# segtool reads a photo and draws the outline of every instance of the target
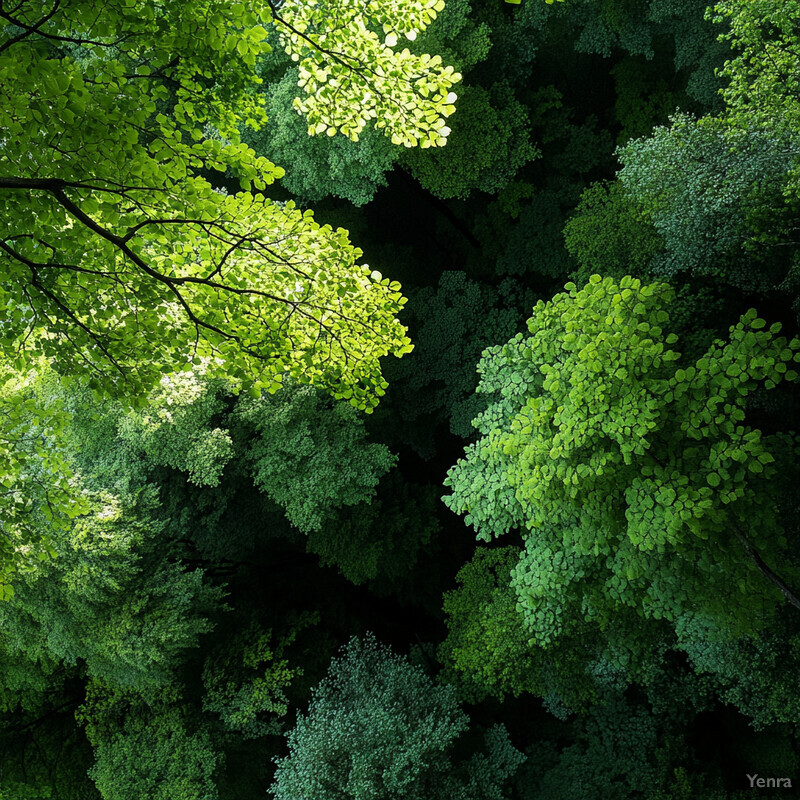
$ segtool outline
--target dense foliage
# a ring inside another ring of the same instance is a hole
[[[151,0],[0,0],[0,754],[0,800],[594,800],[736,800],[793,797],[800,782],[800,491],[800,237],[800,6],[781,0],[190,0],[168,3]]]

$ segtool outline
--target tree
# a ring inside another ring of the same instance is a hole
[[[746,398],[758,388],[798,379],[791,362],[800,361],[800,341],[778,337],[779,323],[768,329],[751,309],[730,331],[728,341],[716,340],[696,363],[684,363],[670,347],[678,337],[665,333],[673,291],[666,285],[594,276],[582,290],[570,284],[549,303],[539,302],[528,324],[529,336],[518,335],[505,346],[487,349],[479,367],[482,378],[477,391],[489,395],[490,405],[475,423],[482,436],[448,474],[446,483],[453,491],[444,501],[486,540],[517,529],[525,547],[511,575],[522,620],[532,645],[547,648],[565,637],[598,631],[619,652],[638,653],[642,618],[681,636],[730,639],[760,630],[777,610],[781,594],[800,609],[800,601],[789,583],[799,575],[790,554],[791,517],[782,515],[793,473],[794,441],[781,435],[764,436],[746,424]]]
[[[255,387],[272,386],[285,371],[325,385],[354,385],[355,396],[370,394],[379,355],[402,352],[408,345],[394,316],[401,306],[397,286],[370,278],[344,233],[318,227],[309,214],[246,191],[233,197],[215,190],[204,173],[229,170],[244,188],[262,190],[283,172],[240,142],[238,122],[261,125],[264,113],[250,87],[259,80],[252,67],[267,48],[265,24],[277,24],[285,45],[299,61],[304,80],[340,84],[337,103],[325,105],[326,88],[301,103],[314,124],[344,125],[337,115],[366,113],[395,138],[443,145],[442,116],[452,112],[450,87],[459,77],[433,59],[396,53],[365,26],[380,24],[407,32],[424,27],[435,15],[436,0],[409,9],[401,2],[384,2],[366,17],[351,13],[323,47],[325,10],[344,13],[340,2],[289,4],[278,14],[261,2],[249,8],[223,1],[208,19],[202,3],[169,10],[146,0],[105,7],[99,17],[90,3],[72,0],[42,14],[26,3],[14,12],[5,12],[0,54],[4,102],[3,126],[12,138],[2,152],[0,187],[7,204],[2,233],[5,352],[33,349],[58,360],[60,371],[87,373],[106,388],[136,390],[190,361],[220,355],[228,372],[248,377]],[[161,346],[155,351],[146,342],[156,334]],[[364,57],[377,59],[368,69]]]
[[[151,705],[144,704],[136,696],[110,694],[98,686],[90,686],[81,714],[87,725],[87,736],[94,746],[96,762],[89,772],[104,800],[134,800],[141,797],[151,797],[158,800],[216,800],[219,796],[215,780],[222,758],[208,731],[168,692]]]
[[[356,584],[391,574],[396,579],[416,560],[418,549],[430,536],[431,523],[413,512],[421,500],[410,496],[397,475],[382,484],[397,459],[386,446],[370,440],[359,413],[343,400],[334,401],[321,390],[287,381],[278,392],[255,399],[238,395],[231,383],[187,373],[164,379],[143,410],[127,410],[119,404],[97,403],[85,392],[59,390],[75,419],[69,430],[80,466],[93,483],[113,491],[135,493],[147,487],[157,492],[161,502],[154,512],[174,540],[184,542],[197,555],[215,562],[258,562],[255,552],[268,555],[278,538],[303,541],[328,564],[335,564]],[[422,498],[422,508],[430,510],[431,498]],[[413,522],[415,533],[406,529]]]
[[[164,527],[152,518],[153,492],[143,492],[136,503],[104,493],[92,493],[90,511],[53,537],[57,558],[39,561],[36,567],[21,574],[15,595],[0,607],[0,618],[4,632],[2,659],[20,664],[19,678],[7,673],[2,689],[9,699],[1,704],[8,708],[28,704],[26,687],[36,686],[35,674],[48,679],[58,668],[79,665],[105,686],[133,689],[146,696],[168,681],[184,650],[195,646],[199,635],[211,629],[209,617],[221,603],[222,591],[204,581],[202,570],[185,570],[166,558],[168,552],[161,540]]]
[[[355,141],[370,119],[374,119],[376,127],[385,129],[393,144],[425,148],[445,145],[448,132],[444,119],[455,111],[456,94],[448,90],[462,78],[452,67],[443,67],[440,56],[414,55],[406,48],[399,52],[393,50],[401,34],[412,42],[446,6],[444,0],[425,0],[411,4],[404,0],[381,0],[363,10],[343,0],[316,0],[312,2],[289,1],[278,10],[273,7],[272,15],[287,50],[300,67],[299,83],[308,97],[295,99],[295,107],[308,118],[310,135],[325,133],[331,137],[339,131]],[[385,36],[383,42],[375,31],[379,26]]]
[[[245,138],[258,153],[268,154],[287,169],[282,185],[303,203],[315,203],[328,196],[341,197],[358,206],[363,205],[371,200],[378,188],[386,184],[385,174],[393,167],[399,151],[378,129],[365,129],[355,142],[343,136],[308,136],[305,119],[290,107],[297,90],[298,68],[290,63],[280,79],[264,86],[266,97],[265,109],[271,122],[256,131],[242,131]],[[426,150],[426,156],[434,151]]]
[[[308,97],[296,104],[308,116],[314,132],[343,130],[353,137],[372,118],[394,141],[438,147],[446,143],[445,117],[454,111],[452,87],[461,77],[435,57],[393,50],[397,30],[411,37],[433,20],[442,0],[413,4],[398,0],[372,4],[366,16],[341,1],[284,4],[279,13],[266,2],[244,5],[222,0],[211,11],[203,1],[168,7],[150,0],[125,0],[97,7],[83,0],[56,0],[47,9],[28,2],[0,10],[0,125],[7,133],[0,157],[0,188],[4,209],[0,230],[2,351],[22,378],[42,355],[62,374],[86,377],[95,389],[137,401],[165,375],[202,363],[208,371],[235,377],[255,393],[277,389],[286,375],[334,391],[360,409],[371,409],[384,389],[378,358],[409,351],[409,342],[396,316],[404,302],[395,283],[356,263],[362,252],[351,246],[345,231],[319,225],[291,203],[272,202],[261,192],[284,172],[241,142],[239,124],[256,128],[265,122],[255,65],[268,48],[266,26],[276,26],[284,46],[298,63]],[[8,482],[14,484],[21,473],[20,456],[3,447]],[[227,186],[238,181],[243,191],[232,196],[208,179],[213,172],[228,173]],[[4,570],[17,558],[5,543]],[[324,21],[334,15],[342,24],[328,30]],[[374,26],[383,26],[388,37],[381,43]]]
[[[665,253],[654,256],[652,272],[668,279],[681,273],[714,278],[741,288],[771,289],[785,277],[793,253],[776,251],[774,243],[791,239],[790,231],[796,220],[796,210],[786,203],[785,185],[800,156],[800,144],[792,133],[764,129],[749,121],[733,127],[719,118],[707,117],[697,120],[684,114],[672,117],[670,127],[657,127],[649,137],[631,142],[617,152],[623,166],[618,175],[624,192],[649,220],[665,244]]]
[[[21,374],[4,365],[0,369],[0,405],[4,412],[4,423],[0,439],[0,567],[0,601],[13,597],[12,580],[21,572],[35,568],[39,559],[53,554],[52,536],[55,531],[69,527],[72,519],[88,509],[87,500],[76,487],[73,469],[67,454],[51,445],[64,430],[68,419],[57,405],[42,401],[42,394],[32,374]]]
[[[466,763],[453,763],[453,744],[467,730],[468,718],[459,708],[451,688],[438,686],[420,669],[376,642],[371,636],[362,641],[354,638],[331,664],[328,675],[316,688],[307,714],[299,716],[295,727],[288,735],[290,754],[279,760],[271,793],[279,800],[305,796],[327,800],[399,795],[409,799],[442,798],[503,800],[502,786],[524,759],[513,747],[501,726],[486,733],[487,753],[476,752]]]
[[[398,160],[419,152],[420,148],[401,149],[393,145],[381,129],[366,127],[353,138],[325,135],[328,129],[317,135],[315,129],[308,129],[308,121],[292,107],[292,98],[296,97],[300,68],[282,48],[277,48],[258,63],[259,72],[264,81],[265,107],[270,123],[256,131],[242,130],[242,136],[259,153],[282,165],[287,170],[282,184],[302,203],[313,203],[330,196],[343,198],[358,206],[368,203],[379,188],[386,185],[386,175]],[[491,46],[489,25],[475,22],[471,17],[470,0],[449,0],[426,29],[420,31],[407,45],[415,54],[435,52],[461,73],[486,57]],[[456,171],[464,168],[458,157],[447,162]],[[423,161],[448,148],[423,153]],[[459,118],[462,112],[463,91],[459,91]],[[335,16],[326,2],[325,17]],[[273,30],[271,40],[279,41],[279,30]],[[449,134],[448,145],[453,145]],[[316,135],[307,136],[312,130]]]
[[[707,9],[706,20],[716,22],[720,45],[729,48],[730,57],[718,71],[725,84],[719,91],[725,107],[698,119],[684,112],[673,115],[668,126],[657,126],[651,134],[619,148],[618,155],[623,166],[618,175],[624,194],[644,214],[664,241],[665,249],[653,258],[651,266],[654,277],[699,276],[749,292],[754,285],[761,295],[779,289],[797,294],[798,163],[800,146],[796,131],[798,115],[796,63],[798,13],[778,0],[750,3],[731,0]]]

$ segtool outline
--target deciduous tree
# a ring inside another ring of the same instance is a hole
[[[795,381],[800,342],[777,336],[780,325],[770,327],[751,310],[731,329],[727,342],[718,339],[695,363],[684,363],[671,347],[678,338],[667,331],[672,290],[666,285],[594,276],[582,290],[569,283],[566,292],[536,306],[528,332],[486,352],[479,367],[482,377],[478,391],[489,395],[490,406],[475,422],[482,436],[449,473],[446,483],[454,491],[444,501],[486,540],[518,529],[525,547],[510,577],[532,646],[547,647],[589,626],[637,651],[635,623],[626,635],[620,622],[630,613],[645,620],[667,620],[680,640],[684,619],[691,619],[711,636],[732,638],[761,628],[783,599],[800,608],[800,600],[790,585],[798,574],[790,555],[791,520],[781,515],[781,487],[795,448],[791,438],[764,435],[747,425],[745,400],[758,386],[773,387],[784,380]]]

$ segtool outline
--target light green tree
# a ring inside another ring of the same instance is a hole
[[[311,212],[270,200],[262,192],[284,172],[241,142],[240,126],[258,128],[265,120],[256,63],[267,50],[268,27],[274,25],[303,72],[308,97],[297,105],[315,126],[342,127],[352,136],[370,118],[406,144],[444,145],[444,118],[454,110],[456,73],[437,58],[394,51],[395,34],[423,30],[443,4],[440,0],[386,2],[356,12],[339,2],[274,5],[260,1],[246,5],[226,0],[165,5],[151,0],[121,0],[98,7],[84,0],[59,0],[49,7],[26,3],[0,9],[0,127],[5,132],[0,157],[0,276],[0,351],[15,371],[2,373],[4,406],[15,430],[20,394],[15,388],[43,356],[61,374],[86,378],[94,389],[139,402],[162,376],[202,364],[207,372],[231,376],[254,393],[277,390],[286,375],[337,393],[360,409],[371,410],[384,390],[379,357],[406,353],[411,346],[396,316],[404,302],[397,284],[358,262],[362,252],[350,244],[346,231],[316,224]],[[4,486],[0,581],[32,552],[47,552],[24,535],[19,513],[30,477],[29,443],[12,434],[0,444],[0,468]],[[52,478],[45,508],[56,518],[80,509],[79,498],[64,495],[69,473],[50,456],[39,455]],[[332,23],[328,12],[348,15],[345,27]],[[243,191],[229,195],[219,183],[239,185]],[[388,38],[380,42],[373,29],[383,25]],[[228,173],[214,184],[212,173]]]
[[[790,555],[788,518],[783,517],[795,446],[790,437],[764,435],[747,425],[745,402],[755,389],[798,379],[792,363],[800,360],[798,340],[788,341],[750,310],[731,330],[727,341],[717,340],[695,363],[685,363],[671,347],[678,337],[667,333],[672,292],[668,285],[594,276],[582,290],[571,284],[551,301],[538,303],[528,324],[529,336],[518,335],[505,346],[487,349],[478,369],[482,376],[478,391],[489,396],[490,406],[474,421],[482,436],[448,474],[446,484],[454,491],[444,501],[486,540],[518,529],[525,546],[510,577],[531,646],[546,647],[585,630],[599,632],[619,651],[638,652],[639,620],[664,621],[678,638],[732,638],[761,629],[780,604],[781,594],[800,609],[800,601],[790,585],[799,573]]]

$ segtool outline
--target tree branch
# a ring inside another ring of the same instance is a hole
[[[800,609],[800,597],[765,563],[763,559],[743,532],[734,524],[733,530],[736,537],[739,541],[747,554],[758,569],[764,576],[771,583],[782,592],[790,604]]]

